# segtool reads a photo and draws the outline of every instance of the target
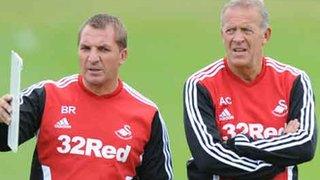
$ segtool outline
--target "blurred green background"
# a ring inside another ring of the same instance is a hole
[[[79,26],[88,17],[99,12],[107,12],[120,17],[126,25],[129,35],[129,58],[122,68],[121,73],[122,79],[158,104],[165,120],[169,131],[173,156],[175,179],[186,179],[185,162],[190,156],[184,135],[184,130],[182,116],[182,92],[184,81],[189,75],[224,55],[224,51],[219,32],[219,12],[224,0],[118,0],[93,0],[89,1],[79,0],[27,0],[23,1],[13,0],[9,1],[1,1],[0,12],[0,95],[9,91],[9,68],[10,50],[16,50],[24,59],[24,69],[22,75],[22,87],[25,88],[34,83],[44,79],[52,79],[56,80],[66,75],[78,73],[77,50],[76,42]],[[319,50],[320,34],[320,0],[264,0],[270,12],[272,30],[272,37],[265,50],[267,55],[307,71],[311,78],[317,102],[319,102],[320,74],[318,64],[320,57]],[[0,179],[28,179],[35,139],[21,145],[17,154],[13,153],[0,153]],[[311,162],[300,165],[299,174],[300,179],[316,179],[319,170],[320,156],[318,147],[315,158]]]

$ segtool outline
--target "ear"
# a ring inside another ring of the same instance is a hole
[[[263,35],[263,43],[262,44],[264,45],[268,42],[271,37],[271,32],[272,32],[270,27],[268,27],[265,31]]]
[[[129,49],[125,48],[121,50],[120,51],[120,63],[119,61],[120,65],[124,64],[124,63],[126,60],[128,56],[128,50]]]
[[[223,45],[225,43],[225,39],[223,37],[223,30],[224,29],[220,28],[220,34]]]

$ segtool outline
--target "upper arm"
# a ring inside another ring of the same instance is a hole
[[[173,179],[172,165],[171,154],[169,144],[169,139],[165,124],[159,112],[156,112],[153,119],[151,129],[151,134],[150,138],[148,142],[145,146],[141,165],[137,169],[137,175],[141,180],[148,179],[153,179],[166,180]]]
[[[38,87],[34,85],[22,91],[20,101],[20,115],[19,136],[19,144],[20,144],[31,138],[35,136],[40,126],[40,124],[43,112],[44,111],[45,97],[46,95],[44,86]]]
[[[44,107],[45,99],[45,90],[43,86],[37,88],[33,88],[38,87],[34,85],[29,88],[21,92],[20,99],[20,111],[19,134],[19,144],[21,144],[31,138],[35,136],[36,133],[39,128],[42,115]],[[7,145],[7,140],[8,126],[4,124],[0,124],[0,132],[1,138],[0,143],[0,149],[3,151],[9,151],[10,149]]]

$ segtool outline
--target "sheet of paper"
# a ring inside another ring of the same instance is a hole
[[[13,110],[11,116],[11,122],[8,129],[8,145],[11,149],[13,152],[17,152],[18,148],[19,132],[19,124],[20,104],[20,89],[21,73],[23,64],[23,60],[22,59],[16,52],[12,51],[11,52],[11,67],[10,88],[10,93],[13,97],[13,99],[11,103],[12,109]]]

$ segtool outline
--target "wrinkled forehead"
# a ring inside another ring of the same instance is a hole
[[[78,34],[78,44],[80,43],[81,39],[83,39],[84,36],[90,34],[95,34],[97,32],[102,32],[108,28],[111,28],[114,34],[115,32],[114,28],[113,26],[108,24],[109,25],[102,26],[96,27],[98,26],[92,26],[91,24],[87,24],[81,28]]]
[[[80,35],[80,43],[95,43],[99,44],[115,42],[115,33],[113,27],[109,26],[106,26],[106,27],[102,29],[93,27],[88,25],[89,26],[84,27],[84,28]]]

